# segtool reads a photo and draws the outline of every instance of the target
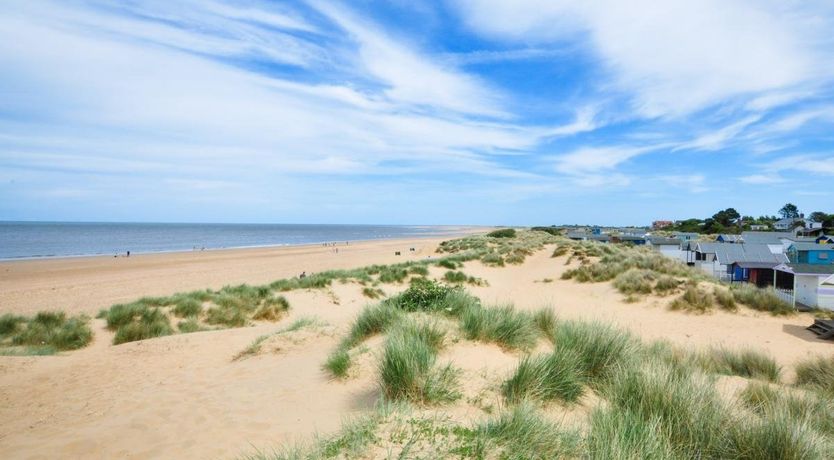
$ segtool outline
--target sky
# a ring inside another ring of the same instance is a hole
[[[730,206],[745,215],[773,215],[788,201],[805,213],[834,210],[834,2],[819,0],[674,0],[656,1],[466,0],[152,1],[4,0],[0,6],[0,220],[540,225],[567,224],[643,225],[658,220],[705,217]]]

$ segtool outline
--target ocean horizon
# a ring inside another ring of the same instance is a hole
[[[326,224],[263,224],[241,223],[142,223],[120,222],[57,222],[1,221],[0,226],[0,260],[9,260],[112,255],[137,254],[242,248],[289,246],[338,242],[455,235],[462,233],[462,229],[476,226]]]

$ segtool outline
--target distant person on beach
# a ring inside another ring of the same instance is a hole
[[[130,257],[130,253],[129,249],[126,253],[126,256],[129,257]]]

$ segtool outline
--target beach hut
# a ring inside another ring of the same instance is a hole
[[[808,242],[802,243],[794,243],[789,246],[786,253],[792,263],[818,265],[830,265],[834,264],[834,244],[820,244]]]
[[[775,266],[775,291],[782,299],[794,305],[797,309],[804,310],[816,308],[834,310],[834,265],[822,265],[789,263]]]

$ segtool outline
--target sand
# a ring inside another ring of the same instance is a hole
[[[379,396],[375,381],[372,351],[361,358],[356,376],[343,382],[334,382],[319,368],[355,314],[369,302],[356,284],[336,285],[328,291],[294,291],[287,294],[292,306],[291,314],[279,322],[238,329],[185,334],[114,346],[102,320],[94,320],[95,339],[92,345],[79,351],[44,357],[0,357],[0,458],[234,458],[259,449],[269,450],[284,443],[309,440],[313,434],[336,431],[345,417],[371,410]],[[320,246],[146,255],[123,258],[104,257],[0,263],[0,312],[29,314],[45,308],[92,314],[116,302],[129,301],[145,295],[167,295],[180,291],[242,283],[263,283],[301,273],[433,257],[438,238],[357,243],[339,247],[339,254]],[[806,313],[785,318],[744,310],[737,314],[718,312],[700,316],[666,310],[668,299],[653,297],[628,305],[609,283],[583,284],[558,279],[566,267],[564,258],[551,258],[548,248],[529,257],[524,265],[493,268],[470,261],[463,271],[488,280],[490,286],[469,288],[487,304],[511,302],[523,310],[551,306],[561,318],[597,319],[623,327],[648,340],[663,339],[691,348],[711,346],[756,347],[773,355],[791,373],[789,366],[810,354],[830,354],[833,347],[804,329],[812,320]],[[508,373],[519,356],[492,346],[476,346],[463,342],[447,349],[441,359],[455,362],[466,374],[466,400],[487,399],[485,379]],[[269,339],[260,354],[236,361],[234,357],[260,335],[275,332],[300,317],[316,316],[325,324]],[[449,416],[464,419],[478,415],[472,405],[462,403],[448,407]],[[383,286],[389,295],[405,286]],[[440,276],[444,270],[434,267],[431,275]]]

